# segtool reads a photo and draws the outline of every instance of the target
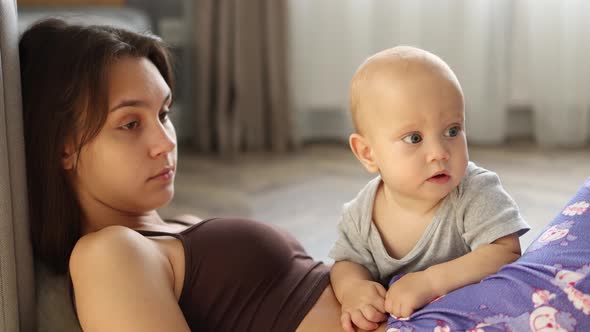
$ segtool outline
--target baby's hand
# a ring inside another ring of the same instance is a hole
[[[386,291],[382,285],[376,282],[364,280],[360,280],[349,286],[347,292],[343,293],[342,304],[341,324],[344,331],[349,332],[355,332],[354,326],[358,327],[364,330],[371,331],[379,328],[379,323],[387,319],[385,312],[384,304]]]
[[[437,296],[432,286],[431,282],[424,271],[408,273],[392,284],[386,294],[385,305],[385,310],[397,318],[407,318],[416,310],[433,301]]]

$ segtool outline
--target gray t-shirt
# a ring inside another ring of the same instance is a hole
[[[503,188],[496,174],[469,162],[465,175],[459,185],[444,198],[431,222],[412,250],[401,259],[393,258],[387,253],[378,230],[372,219],[372,212],[375,196],[382,178],[377,177],[369,182],[351,202],[345,203],[338,228],[339,237],[329,254],[335,261],[349,261],[357,263],[368,269],[376,281],[386,284],[394,274],[420,271],[434,265],[460,257],[482,245],[491,243],[497,239],[510,234],[516,233],[520,236],[527,232],[530,228],[521,216],[515,202]]]

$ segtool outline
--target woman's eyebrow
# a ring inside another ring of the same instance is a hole
[[[146,107],[150,105],[143,100],[130,99],[128,100],[123,100],[111,109],[110,112],[113,112],[121,108],[128,107]],[[168,92],[162,104],[162,108],[171,98],[171,92]]]

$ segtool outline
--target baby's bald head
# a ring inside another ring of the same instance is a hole
[[[423,79],[430,79],[439,81],[443,84],[449,83],[456,87],[462,98],[462,93],[460,85],[454,73],[444,61],[434,54],[418,48],[407,46],[399,46],[379,52],[365,60],[357,70],[352,79],[350,87],[350,107],[353,123],[356,131],[362,134],[366,126],[367,119],[372,107],[367,104],[374,98],[372,94],[384,88],[396,90],[401,90],[406,85],[418,78]]]

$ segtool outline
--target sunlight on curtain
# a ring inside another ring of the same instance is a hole
[[[366,57],[380,50],[401,44],[413,45],[431,51],[445,60],[457,74],[465,93],[468,138],[473,143],[499,143],[505,141],[509,126],[515,127],[508,116],[508,110],[514,104],[532,107],[534,136],[541,145],[574,145],[583,143],[589,139],[590,75],[589,39],[584,37],[590,30],[590,20],[583,19],[590,8],[590,3],[583,0],[566,1],[546,0],[533,0],[517,2],[508,0],[442,0],[436,1],[418,0],[376,1],[350,0],[290,0],[290,64],[292,96],[296,110],[301,113],[317,110],[338,110],[346,118],[348,84],[354,71]]]
[[[519,18],[528,23],[526,33],[529,49],[528,58],[530,62],[529,73],[531,100],[535,114],[534,130],[536,140],[545,145],[583,145],[590,135],[590,40],[587,36],[590,31],[590,21],[588,17],[590,10],[590,2],[583,0],[554,1],[548,0],[528,0],[521,3],[516,12]]]

